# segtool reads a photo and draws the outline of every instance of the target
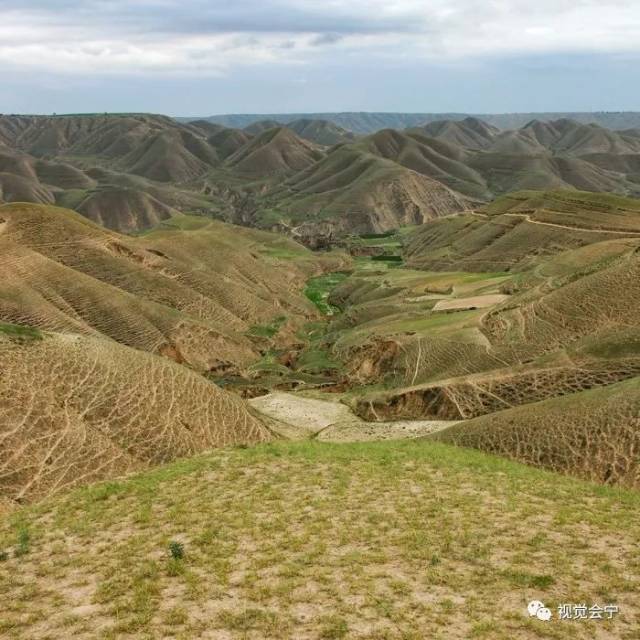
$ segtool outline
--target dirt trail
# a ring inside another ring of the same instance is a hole
[[[554,223],[539,221],[531,218],[530,214],[516,213],[506,213],[503,215],[525,218],[526,221],[530,223],[539,225],[565,229],[574,231],[590,233],[600,233],[615,234],[625,236],[640,236],[640,232],[603,229],[593,229],[581,227],[565,225]]]
[[[363,421],[345,405],[335,400],[320,400],[289,393],[277,392],[249,400],[249,404],[264,418],[271,429],[287,439],[315,439],[326,442],[357,442],[420,437],[455,424],[455,421],[400,421],[381,423]]]
[[[528,223],[547,226],[581,232],[592,233],[603,233],[620,235],[625,236],[640,236],[640,232],[632,231],[615,230],[605,229],[596,229],[573,226],[541,221],[533,219],[530,214],[511,212],[506,212],[501,215],[524,218]],[[471,211],[470,214],[484,219],[488,219],[492,216],[475,211]]]

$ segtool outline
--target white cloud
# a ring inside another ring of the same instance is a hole
[[[571,52],[621,54],[640,51],[640,4],[621,0],[457,0],[237,0],[233,3],[198,0],[88,0],[0,0],[0,64],[8,70],[25,69],[73,74],[145,74],[154,72],[213,75],[229,72],[240,66],[284,64],[300,64],[321,59],[338,60],[344,55],[356,55],[372,61],[378,59],[422,59],[437,62],[459,61],[470,58]]]

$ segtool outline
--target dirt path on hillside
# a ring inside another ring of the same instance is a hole
[[[350,408],[336,400],[321,400],[283,392],[276,392],[249,400],[249,404],[257,411],[271,429],[287,439],[315,439],[325,442],[354,442],[375,441],[421,437],[452,425],[456,421],[435,421],[431,420],[383,422],[365,422],[353,413]]]
[[[581,227],[564,225],[554,223],[539,221],[531,218],[530,214],[512,213],[504,213],[503,215],[525,218],[526,221],[533,224],[558,228],[581,232],[594,233],[601,233],[614,234],[626,236],[632,235],[633,236],[640,236],[640,232],[611,230],[605,229],[593,229]]]
[[[505,212],[504,215],[523,218],[529,223],[581,232],[592,233],[603,233],[620,235],[625,236],[640,236],[640,232],[603,229],[594,229],[575,226],[563,225],[555,223],[541,221],[533,219],[530,214],[510,212]],[[469,212],[475,216],[485,219],[492,218],[488,214],[484,214],[474,211]]]

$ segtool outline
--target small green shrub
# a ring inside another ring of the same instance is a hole
[[[185,555],[184,546],[179,542],[175,541],[171,541],[168,546],[169,546],[169,551],[170,555],[173,560],[182,560]]]
[[[17,541],[17,545],[15,551],[15,556],[20,557],[26,555],[30,550],[30,543],[31,541],[30,534],[26,526],[21,526],[18,531]]]

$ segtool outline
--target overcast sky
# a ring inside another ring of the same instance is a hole
[[[150,111],[178,115],[323,111],[470,112],[640,110],[640,2],[627,0],[49,0],[0,0],[0,61],[3,83],[0,95],[0,112],[32,113],[114,111]]]

